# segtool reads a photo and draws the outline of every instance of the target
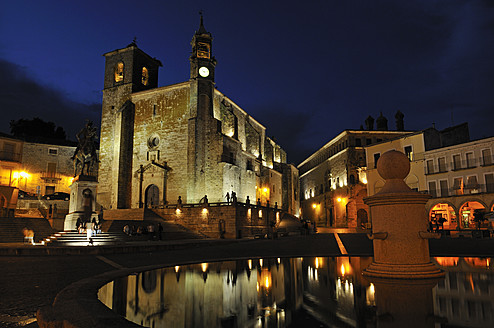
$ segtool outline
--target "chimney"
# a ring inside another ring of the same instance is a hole
[[[365,121],[366,129],[370,131],[374,130],[374,119],[373,117],[369,115]]]
[[[396,129],[398,131],[404,131],[404,114],[399,110],[398,110],[395,115]]]

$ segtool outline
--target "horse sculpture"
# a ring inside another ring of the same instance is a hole
[[[79,174],[83,175],[87,175],[89,176],[91,172],[91,168],[92,168],[96,160],[95,156],[92,153],[90,148],[86,146],[87,147],[82,147],[74,156],[74,177],[78,175]],[[80,167],[80,170],[77,169]]]
[[[98,163],[96,152],[95,142],[96,136],[96,129],[92,126],[92,122],[90,120],[86,125],[77,135],[79,143],[72,158],[74,161],[74,177],[78,175],[91,175],[92,168],[97,161]]]

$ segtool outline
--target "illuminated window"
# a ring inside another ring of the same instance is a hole
[[[124,66],[123,62],[118,62],[115,68],[115,82],[119,82],[123,81],[124,71]]]
[[[408,146],[404,147],[405,154],[411,162],[412,160],[413,162],[413,153],[412,146]]]
[[[148,81],[149,77],[148,69],[145,67],[143,67],[142,70],[142,84],[146,86],[148,85]]]

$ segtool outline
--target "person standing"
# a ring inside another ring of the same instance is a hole
[[[228,191],[225,196],[226,200],[227,200],[227,204],[231,203],[230,202],[230,195]]]

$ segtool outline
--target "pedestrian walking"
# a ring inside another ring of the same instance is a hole
[[[236,192],[233,191],[232,194],[232,202],[235,203],[237,202],[237,199]]]
[[[230,195],[228,191],[225,196],[226,199],[228,204],[230,203]]]
[[[250,199],[248,195],[246,198],[245,204],[246,202],[246,205],[250,205]]]
[[[48,219],[51,219],[52,218],[53,208],[51,204],[49,205],[48,214]]]
[[[34,231],[25,227],[24,229],[23,227],[24,243],[28,243],[34,245]]]

